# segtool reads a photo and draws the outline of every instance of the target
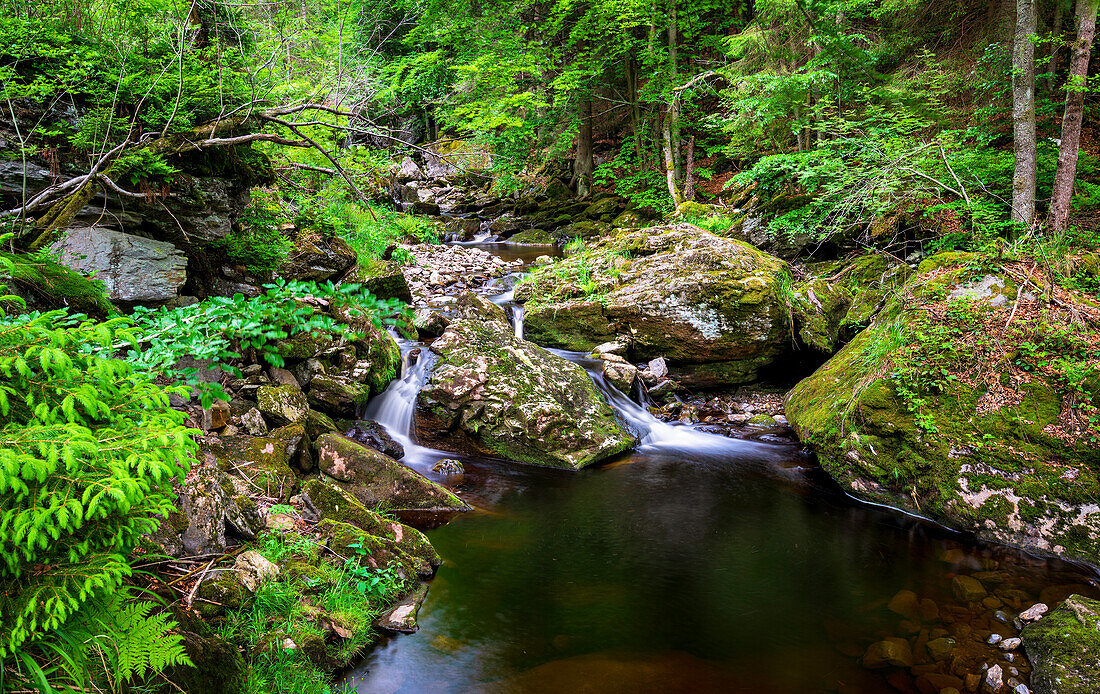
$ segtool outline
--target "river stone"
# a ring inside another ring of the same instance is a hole
[[[865,653],[862,660],[863,666],[869,669],[876,669],[890,667],[910,667],[914,664],[910,645],[906,639],[891,637],[872,644]]]
[[[311,406],[332,416],[340,418],[353,418],[356,414],[359,407],[369,399],[371,390],[369,386],[340,375],[318,375],[311,379],[308,394],[308,401]]]
[[[717,236],[688,224],[637,230],[622,230],[616,235],[595,240],[584,249],[549,268],[535,270],[517,290],[517,300],[526,301],[525,327],[529,339],[541,345],[586,351],[621,334],[632,335],[630,358],[636,361],[664,356],[673,377],[690,386],[707,387],[734,385],[755,380],[760,371],[788,349],[790,332],[786,303],[780,292],[788,272],[785,263],[743,242]]]
[[[409,468],[381,453],[336,434],[324,434],[317,439],[318,465],[325,474],[343,483],[346,490],[368,508],[377,508],[382,505],[394,511],[466,511],[470,507],[452,493]]]
[[[901,590],[892,597],[887,606],[890,611],[912,621],[920,621],[921,617],[920,603],[917,595],[913,591],[907,590]]]
[[[278,576],[280,570],[277,566],[254,550],[249,550],[239,554],[234,563],[234,569],[241,584],[251,592],[255,593],[263,582]]]
[[[381,615],[375,622],[375,626],[386,631],[409,634],[414,633],[418,630],[417,617],[419,607],[427,596],[428,586],[422,583],[415,591]]]
[[[1100,602],[1077,595],[1070,595],[1063,604],[1038,621],[1028,624],[1021,634],[1027,655],[1033,665],[1031,688],[1038,694],[1093,694],[1100,690],[1100,631]]]
[[[241,425],[248,434],[255,436],[261,436],[268,432],[268,428],[267,423],[258,409],[251,408],[240,417]]]
[[[404,447],[392,437],[383,425],[375,421],[369,420],[359,420],[345,433],[346,437],[359,443],[379,451],[396,460],[401,460],[404,456]]]
[[[172,244],[101,227],[81,227],[69,230],[62,239],[52,245],[52,249],[60,253],[62,264],[87,274],[96,273],[96,278],[105,282],[109,299],[127,302],[164,302],[176,297],[187,278],[187,256]]]
[[[931,659],[935,661],[939,661],[946,660],[950,658],[955,647],[956,643],[955,639],[948,637],[943,637],[931,640],[926,643],[926,649]]]
[[[274,421],[278,426],[297,422],[307,417],[310,408],[307,398],[298,387],[286,385],[260,386],[257,392],[257,401],[260,412]]]
[[[525,463],[576,470],[631,448],[635,440],[603,399],[584,369],[525,340],[516,339],[507,323],[460,319],[452,321],[445,333],[430,345],[439,358],[426,385],[420,392],[418,403],[445,432],[459,430],[490,453]]]
[[[979,602],[987,595],[987,591],[982,584],[971,576],[959,575],[952,580],[952,589],[953,593],[958,600],[965,603],[974,602]]]

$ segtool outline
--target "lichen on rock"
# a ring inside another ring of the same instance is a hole
[[[519,339],[498,324],[469,319],[452,320],[445,333],[431,345],[438,358],[429,381],[419,394],[419,406],[433,419],[441,431],[461,431],[493,455],[537,465],[577,469],[599,461],[630,448],[635,440],[609,407],[582,368],[527,341]]]

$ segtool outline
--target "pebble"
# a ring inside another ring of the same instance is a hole
[[[1000,692],[1004,684],[1003,671],[1000,665],[993,665],[986,671],[984,679],[984,684],[994,693]]]
[[[986,642],[991,645],[997,645],[1002,641],[1003,637],[999,634],[993,632],[988,638]]]
[[[1049,609],[1047,605],[1043,603],[1036,603],[1019,614],[1019,619],[1024,622],[1032,622],[1041,618]]]
[[[1022,643],[1022,639],[1018,637],[1011,637],[1000,642],[999,647],[1003,650],[1008,651],[1018,649]]]

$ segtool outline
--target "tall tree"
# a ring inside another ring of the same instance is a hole
[[[592,102],[590,98],[586,98],[581,102],[579,132],[577,140],[573,179],[576,185],[577,198],[586,198],[591,190],[593,170],[592,131]]]
[[[1084,98],[1098,11],[1100,0],[1077,0],[1076,16],[1077,26],[1077,38],[1071,48],[1070,72],[1066,87],[1066,99],[1062,125],[1062,136],[1049,216],[1049,227],[1056,231],[1062,231],[1067,227],[1077,167],[1083,117]]]
[[[1031,227],[1035,217],[1035,202],[1037,182],[1037,152],[1036,135],[1034,45],[1032,38],[1036,31],[1036,17],[1034,0],[1016,0],[1016,26],[1013,44],[1013,124],[1015,167],[1013,187],[1012,220]]]

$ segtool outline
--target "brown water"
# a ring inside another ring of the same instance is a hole
[[[980,672],[983,662],[1019,668],[1019,680],[1027,682],[1027,664],[983,643],[991,632],[1012,636],[1016,630],[995,620],[993,607],[956,602],[951,586],[954,575],[978,573],[1009,617],[1041,597],[1051,600],[1072,591],[1096,594],[1088,573],[1067,564],[1044,561],[1006,549],[973,544],[926,523],[893,512],[852,503],[795,449],[729,439],[725,449],[694,452],[656,445],[604,467],[573,473],[486,461],[468,461],[463,496],[479,509],[429,534],[445,561],[431,587],[418,635],[394,638],[375,651],[349,678],[358,692],[873,692],[918,691],[918,678],[939,684]],[[866,646],[889,635],[909,639],[915,667],[870,671],[859,665]],[[904,588],[934,602],[936,614],[907,621],[887,608],[887,601]],[[958,642],[949,660],[932,661],[924,644],[941,630]]]

